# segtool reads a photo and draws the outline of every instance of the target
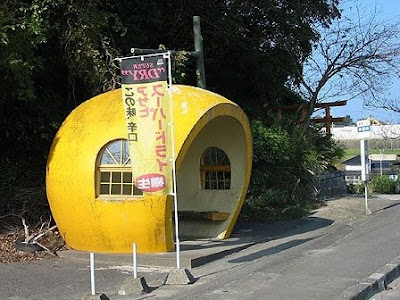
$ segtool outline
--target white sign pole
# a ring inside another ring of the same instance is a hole
[[[133,270],[134,278],[137,278],[137,247],[136,243],[133,243]]]
[[[368,179],[369,168],[368,155],[368,143],[365,139],[369,138],[371,134],[371,121],[367,119],[365,120],[361,120],[357,122],[357,126],[358,136],[361,138],[360,143],[361,168],[361,178],[364,183],[365,205],[366,214],[372,214],[368,207]]]
[[[173,113],[172,85],[172,81],[171,58],[171,54],[169,50],[165,57],[168,59],[168,81],[169,89],[168,87],[170,102],[170,113],[171,119],[170,117],[171,123],[169,124],[171,127],[171,131],[172,157],[172,161],[173,183],[173,192],[172,194],[174,198],[174,211],[175,229],[176,251],[176,268],[179,269],[181,268],[180,255],[180,248],[178,216],[178,203],[177,195],[176,172],[175,148],[174,124]]]
[[[371,212],[368,207],[368,187],[367,189],[368,181],[369,168],[368,157],[368,143],[365,139],[361,139],[363,140],[360,140],[360,147],[361,167],[361,178],[364,183],[365,206],[366,215],[367,214],[371,214]]]
[[[371,214],[371,212],[368,207],[368,193],[367,182],[365,182],[364,192],[365,194],[365,207],[366,213],[367,215]]]
[[[93,295],[93,297],[96,293],[95,288],[95,257],[93,252],[91,252],[90,255],[90,261],[91,279],[91,295]]]

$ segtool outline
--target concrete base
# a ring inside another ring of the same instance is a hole
[[[252,246],[256,243],[252,237],[248,239],[245,235],[238,237],[234,237],[227,240],[211,239],[201,239],[181,242],[181,267],[189,269],[197,267],[219,259],[233,253],[235,253]],[[151,267],[153,266],[171,268],[176,266],[176,252],[168,252],[166,253],[139,253],[137,259],[139,266]],[[119,265],[132,265],[132,254],[120,254],[96,253],[96,263],[104,263],[112,266]],[[88,261],[88,252],[73,250],[64,250],[56,253],[62,258]],[[262,235],[262,241],[266,240]]]
[[[118,295],[138,295],[151,292],[151,289],[147,284],[144,277],[142,276],[137,277],[139,278],[129,277],[127,278],[122,285],[118,292]]]
[[[95,295],[89,295],[84,297],[83,300],[109,300],[111,299],[104,294],[97,294]]]
[[[169,285],[182,285],[191,284],[195,282],[195,279],[188,269],[179,269],[173,268],[169,273],[166,280],[166,284]]]

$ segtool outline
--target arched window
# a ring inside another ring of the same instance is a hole
[[[103,147],[99,155],[97,175],[97,194],[100,195],[125,196],[142,195],[142,191],[136,188],[133,183],[133,179],[129,151],[127,141],[122,139],[113,141]]]
[[[201,158],[200,164],[200,168],[201,188],[209,190],[225,190],[230,189],[231,179],[231,174],[230,161],[228,157],[224,151],[216,147],[211,147],[206,149]]]

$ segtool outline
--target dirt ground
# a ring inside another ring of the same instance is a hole
[[[364,195],[349,195],[341,198],[329,200],[325,202],[326,205],[314,211],[313,216],[334,220],[336,222],[344,223],[350,225],[365,220],[368,216],[366,212],[365,198]],[[400,200],[400,195],[368,195],[368,209],[373,213],[395,204]]]
[[[20,237],[24,236],[22,232],[4,232],[0,234],[0,263],[9,263],[23,261],[45,259],[50,259],[55,257],[55,256],[45,251],[36,252],[32,253],[23,252],[15,249],[14,242]]]

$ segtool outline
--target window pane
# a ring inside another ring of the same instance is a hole
[[[101,158],[101,162],[99,163],[104,164],[115,164],[115,162],[109,154],[108,152],[104,151],[102,156]]]
[[[224,189],[230,189],[230,181],[228,180],[224,182],[226,183],[225,184]]]
[[[121,195],[121,185],[119,184],[112,184],[111,190],[111,194],[114,195]]]
[[[122,154],[121,150],[122,142],[123,141],[119,140],[112,143],[107,147],[109,151],[110,151],[117,161],[118,162],[120,163],[122,158]]]
[[[123,183],[132,183],[132,173],[124,172],[123,173]]]
[[[202,165],[205,166],[215,166],[230,165],[230,162],[228,157],[224,151],[216,147],[211,147],[206,150],[203,155],[202,160]]]
[[[106,183],[110,182],[110,172],[101,172],[101,181],[102,183],[104,182],[108,182]]]
[[[214,171],[216,172],[209,171],[205,171],[204,174],[205,178],[204,182],[200,183],[203,185],[201,185],[203,189],[214,189],[221,190],[230,189],[231,172],[228,171],[224,172],[225,171],[220,172]]]
[[[139,189],[135,186],[134,187],[133,185],[134,189],[133,195],[143,195],[143,191]]]
[[[230,168],[230,161],[228,157],[224,151],[216,147],[209,147],[203,154],[201,159],[200,172],[201,184],[202,188],[207,189],[221,189],[221,190],[230,188],[230,179],[231,175]]]
[[[132,193],[132,185],[129,185],[125,184],[124,183],[123,188],[122,194],[125,195],[131,195]]]
[[[101,184],[100,187],[100,194],[107,195],[109,194],[109,185],[107,184]]]
[[[224,172],[217,172],[216,175],[218,180],[224,180],[225,176],[224,178]]]
[[[204,188],[206,189],[210,189],[210,183],[211,182],[207,181],[206,180]]]
[[[209,182],[211,183],[210,187],[211,185],[210,189],[217,189],[217,183],[218,182],[214,181]]]
[[[112,182],[115,183],[121,183],[121,173],[119,172],[113,172],[112,175]]]
[[[123,164],[128,158],[130,158],[129,152],[128,143],[127,141],[123,141],[122,147],[123,147],[122,156],[122,160]]]
[[[100,174],[96,183],[98,188],[97,189],[100,195],[127,195],[125,196],[134,195],[143,195],[143,192],[133,186],[133,179],[130,161],[129,150],[127,140],[114,140],[102,149],[101,157],[99,162],[98,171]]]
[[[215,148],[216,155],[216,159],[217,165],[222,165],[223,160],[225,159],[226,155],[223,151],[218,148]]]
[[[203,159],[203,165],[207,166],[211,166],[216,165],[215,156],[214,158],[214,153],[213,149],[216,149],[214,148],[208,148],[204,154]]]

